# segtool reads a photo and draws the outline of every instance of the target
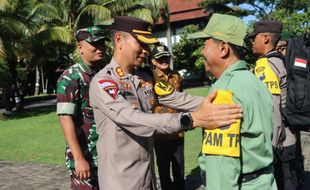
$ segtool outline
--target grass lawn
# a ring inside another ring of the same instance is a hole
[[[27,109],[27,112],[18,115],[7,120],[0,120],[0,160],[11,160],[23,162],[32,162],[47,163],[60,164],[64,163],[64,149],[65,141],[56,116],[55,109],[55,105],[31,109]]]
[[[23,162],[58,164],[64,164],[64,150],[65,142],[55,111],[55,106],[47,106],[45,107],[27,109],[27,112],[22,113],[7,120],[0,120],[0,160],[7,160]],[[186,133],[185,142],[185,168],[187,176],[197,167],[197,156],[200,150],[201,142],[201,130],[197,129]],[[195,95],[205,96],[207,92],[206,88],[192,88],[185,91]]]

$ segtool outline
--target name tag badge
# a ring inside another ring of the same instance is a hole
[[[204,135],[202,149],[202,153],[206,154],[226,156],[233,157],[240,157],[240,126],[241,124],[240,119],[237,122],[231,125],[212,130],[207,130],[206,128]],[[233,95],[232,91],[217,90],[217,95],[213,102],[211,103],[216,104],[234,104],[232,97]]]

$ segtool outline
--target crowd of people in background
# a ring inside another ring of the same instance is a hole
[[[66,70],[57,81],[57,113],[66,141],[66,164],[70,171],[71,189],[82,190],[100,189],[153,190],[157,189],[153,152],[155,150],[161,189],[166,190],[185,190],[184,169],[184,132],[200,127],[203,131],[202,151],[198,159],[198,164],[205,174],[204,182],[207,190],[251,189],[296,190],[299,184],[301,168],[296,166],[296,160],[302,157],[298,144],[300,140],[298,131],[294,131],[283,120],[280,111],[285,105],[287,91],[286,72],[283,60],[286,51],[287,39],[281,37],[283,27],[280,22],[272,20],[263,20],[254,23],[253,32],[247,34],[247,28],[241,19],[234,16],[214,14],[203,31],[188,35],[192,38],[204,39],[204,46],[201,53],[205,60],[205,70],[211,72],[217,80],[212,86],[207,97],[192,96],[183,92],[182,79],[178,72],[170,69],[171,54],[167,46],[159,43],[152,33],[152,25],[143,20],[128,16],[116,17],[112,26],[94,25],[78,28],[76,32],[77,47],[81,60]],[[249,71],[244,58],[248,53],[249,48],[244,40],[249,38],[253,54],[259,57],[254,66],[253,72]],[[96,66],[106,55],[107,41],[111,41],[113,46],[113,58],[103,69]],[[140,67],[150,56],[149,66]],[[111,36],[107,36],[105,30],[110,30]]]

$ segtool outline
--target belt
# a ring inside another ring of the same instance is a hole
[[[239,178],[239,182],[241,183],[245,183],[247,182],[255,179],[261,175],[264,174],[272,173],[272,165],[270,165],[266,167],[255,171],[250,173],[242,174],[241,175]]]

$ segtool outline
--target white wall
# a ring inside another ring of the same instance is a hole
[[[159,41],[167,46],[168,44],[166,35],[166,31],[162,31],[158,32],[154,33],[154,34],[158,39]],[[172,45],[173,45],[178,42],[180,41],[180,35],[176,34],[178,35],[172,35],[171,38]],[[181,30],[180,28],[179,31]]]

